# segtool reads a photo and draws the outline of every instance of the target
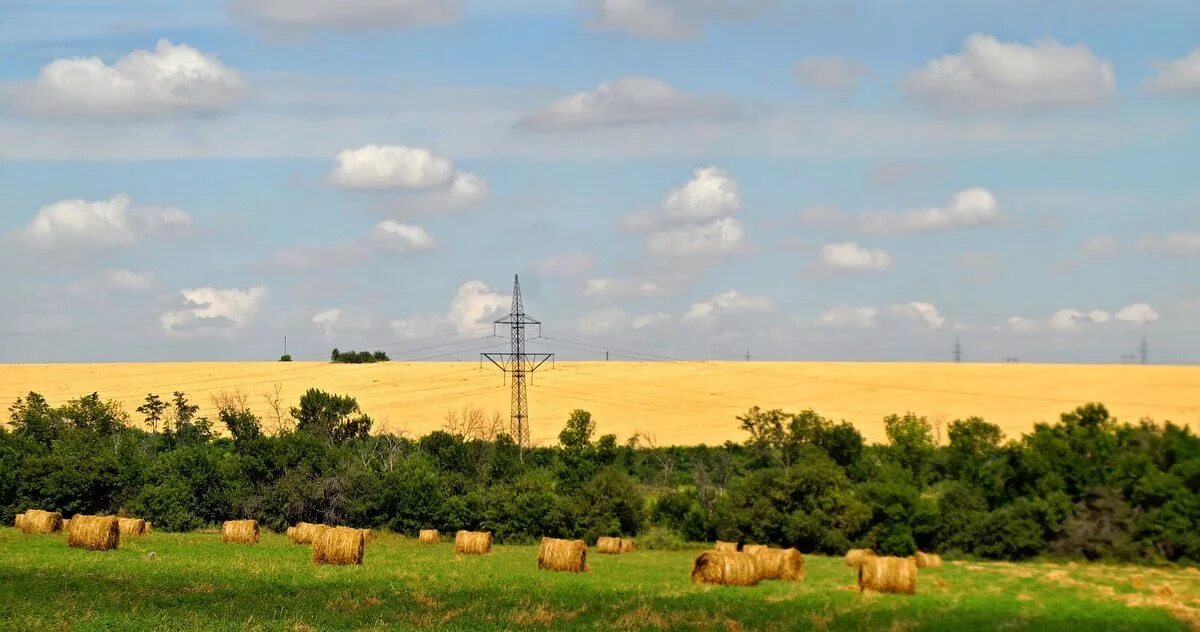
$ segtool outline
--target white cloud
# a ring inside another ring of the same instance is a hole
[[[905,84],[907,91],[933,109],[963,112],[974,111],[1014,111],[1100,104],[1111,99],[1116,90],[1116,82],[1111,63],[1096,56],[1084,45],[1067,46],[1050,39],[1040,41],[1033,45],[1000,42],[990,36],[976,33],[967,37],[960,53],[947,55],[931,60],[921,69],[910,73]]]
[[[856,307],[843,304],[831,308],[825,311],[819,316],[818,321],[821,325],[835,327],[856,327],[863,328],[875,326],[875,318],[879,314],[879,310],[869,307]]]
[[[1200,255],[1200,232],[1177,231],[1162,235],[1150,235],[1142,238],[1139,245],[1144,250],[1176,256],[1189,256]]]
[[[328,336],[336,325],[341,317],[343,310],[339,308],[332,308],[317,313],[312,318],[312,322]]]
[[[1109,314],[1101,310],[1095,310],[1086,314],[1078,310],[1072,309],[1062,309],[1054,313],[1049,320],[1049,326],[1055,330],[1069,332],[1078,330],[1081,325],[1102,324],[1109,320]]]
[[[74,199],[63,200],[42,206],[19,234],[29,243],[38,248],[67,250],[116,248],[134,244],[139,238],[186,230],[191,224],[191,219],[183,210],[167,207],[132,207],[132,201],[127,195],[119,194],[107,200],[93,201]]]
[[[593,278],[586,281],[584,292],[586,296],[604,300],[637,297],[655,296],[664,293],[664,289],[656,283],[649,281],[627,281],[610,278]]]
[[[697,221],[707,221],[735,214],[740,210],[741,204],[738,182],[724,170],[714,166],[696,169],[691,180],[668,194],[662,205],[662,209],[668,221],[690,222]]]
[[[595,15],[591,25],[597,29],[623,32],[646,38],[673,40],[692,38],[698,35],[707,21],[718,19],[737,19],[753,16],[772,4],[774,0],[591,0],[589,3]]]
[[[859,227],[862,231],[870,233],[914,232],[932,231],[952,228],[984,225],[998,222],[1001,216],[997,200],[988,189],[976,187],[964,190],[954,194],[946,206],[900,212],[870,212],[861,214],[858,219]]]
[[[726,314],[736,314],[771,311],[775,307],[772,299],[768,297],[745,296],[736,290],[732,290],[715,295],[708,300],[693,303],[688,312],[681,317],[685,321],[707,321]]]
[[[922,321],[930,330],[938,330],[945,324],[946,319],[941,316],[937,307],[930,303],[926,302],[913,301],[900,305],[895,305],[888,309],[893,314],[900,317],[914,319]]]
[[[821,247],[821,259],[827,267],[835,269],[857,271],[884,271],[890,269],[892,262],[891,256],[883,250],[872,250],[864,248],[853,242],[845,242],[841,243],[827,244]]]
[[[521,119],[516,125],[518,129],[540,132],[558,132],[635,125],[732,121],[747,118],[747,114],[735,101],[725,96],[691,94],[680,90],[662,80],[650,77],[628,76],[600,84],[592,90],[572,93],[553,102],[545,108]]]
[[[798,61],[794,67],[795,76],[802,83],[812,88],[842,92],[852,92],[857,86],[859,81],[870,73],[865,65],[858,61],[842,57],[815,57]]]
[[[270,28],[288,31],[328,28],[342,30],[402,28],[452,23],[460,19],[462,0],[356,0],[337,2],[326,0],[231,0],[230,7],[234,12]]]
[[[648,241],[648,250],[655,254],[674,256],[722,255],[737,252],[741,248],[744,232],[740,222],[733,218],[723,218],[707,224],[692,224],[669,227],[652,234]]]
[[[97,57],[58,59],[42,67],[37,78],[18,86],[12,96],[13,105],[22,114],[33,117],[111,120],[155,119],[175,114],[210,115],[232,109],[246,94],[245,83],[238,72],[226,66],[214,56],[205,54],[185,44],[176,45],[161,39],[153,51],[135,50],[110,66]]]
[[[481,281],[469,281],[460,286],[451,304],[447,319],[460,332],[471,331],[491,322],[507,312],[511,305],[511,296],[494,291]]]
[[[633,329],[641,329],[653,326],[665,322],[670,321],[671,317],[667,314],[662,312],[655,312],[637,316],[633,319],[632,324]]]
[[[479,203],[489,195],[490,188],[486,181],[476,174],[456,169],[451,160],[435,154],[427,148],[391,145],[368,145],[357,148],[341,150],[336,156],[334,168],[330,175],[330,181],[339,187],[357,190],[388,191],[401,191],[413,194],[400,201],[402,205],[413,210],[435,212],[459,210]]]
[[[127,269],[114,269],[103,271],[101,278],[106,286],[117,291],[131,293],[138,293],[150,290],[154,284],[153,278],[148,274],[140,273]]]
[[[668,256],[711,256],[738,252],[742,248],[744,232],[742,222],[731,216],[740,211],[741,204],[738,181],[725,171],[715,166],[697,168],[688,182],[668,193],[657,211],[635,215],[625,220],[627,227],[649,232],[646,249],[653,254]]]
[[[586,273],[592,268],[593,262],[591,257],[582,253],[571,253],[573,254],[551,256],[539,260],[533,264],[534,270],[540,274],[547,275],[575,276]]]
[[[385,220],[376,226],[372,235],[372,241],[380,250],[404,254],[429,251],[433,250],[436,244],[435,240],[421,227],[402,223],[392,220]]]
[[[1119,321],[1137,324],[1145,324],[1159,320],[1159,313],[1152,307],[1145,303],[1136,303],[1124,307],[1116,313],[1115,318]]]
[[[1185,94],[1200,93],[1200,47],[1184,57],[1174,60],[1154,62],[1158,72],[1144,83],[1142,87],[1146,92],[1165,94]]]
[[[168,333],[186,333],[243,326],[257,313],[266,299],[267,289],[260,286],[244,290],[234,288],[222,289],[209,287],[181,290],[185,303],[194,306],[163,313],[160,318],[161,327]]]

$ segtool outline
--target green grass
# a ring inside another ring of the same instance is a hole
[[[1117,597],[1132,590],[1120,575],[1141,571],[1083,566],[1068,571],[1087,585],[1066,584],[1046,578],[1047,565],[949,564],[942,569],[921,571],[917,596],[862,594],[849,590],[855,573],[836,558],[807,556],[808,578],[804,583],[765,582],[754,588],[692,585],[688,574],[696,552],[641,551],[623,556],[588,555],[591,571],[580,575],[537,571],[535,546],[496,546],[491,556],[456,559],[452,544],[420,545],[413,540],[387,535],[370,544],[362,567],[313,566],[308,547],[293,545],[281,536],[266,533],[260,546],[226,545],[212,534],[156,534],[123,542],[120,550],[100,553],[67,548],[63,536],[35,536],[0,527],[0,630],[349,630],[440,629],[456,630],[553,629],[623,630],[652,629],[775,630],[808,629],[982,630],[989,629],[1073,630],[1087,629],[1178,630],[1187,628],[1158,605],[1135,607],[1095,591],[1091,574],[1110,579]],[[1153,571],[1182,591],[1189,573]]]

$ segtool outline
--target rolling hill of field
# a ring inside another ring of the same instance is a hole
[[[1034,422],[1055,420],[1060,413],[1087,401],[1102,401],[1118,418],[1170,420],[1200,428],[1200,366],[1175,366],[894,363],[723,362],[561,362],[534,373],[529,391],[533,441],[552,443],[572,409],[591,410],[601,433],[615,433],[622,441],[636,431],[653,436],[659,444],[711,444],[744,439],[735,417],[755,405],[795,411],[810,407],[830,418],[850,420],[873,442],[884,439],[882,417],[911,410],[943,424],[975,414],[1001,426],[1011,437],[1028,430]],[[449,411],[471,406],[508,416],[510,391],[498,369],[477,363],[433,362],[342,365],[315,363],[203,363],[0,365],[0,402],[5,406],[32,389],[44,394],[53,405],[92,391],[121,402],[130,414],[149,392],[166,398],[179,389],[209,412],[211,395],[237,390],[246,394],[251,407],[273,425],[274,414],[267,398],[278,384],[284,411],[310,386],[355,397],[380,428],[420,435],[441,427]]]

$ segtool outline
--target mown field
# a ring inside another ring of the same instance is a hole
[[[722,362],[572,362],[546,366],[532,377],[531,406],[533,440],[552,444],[571,410],[581,407],[593,412],[600,433],[615,433],[621,441],[638,431],[652,434],[659,444],[714,444],[745,439],[734,418],[752,406],[796,411],[811,407],[827,417],[852,421],[869,441],[884,441],[883,416],[911,411],[943,423],[975,414],[998,425],[1013,438],[1030,429],[1034,422],[1056,420],[1059,414],[1089,401],[1103,402],[1116,417],[1131,421],[1146,417],[1200,427],[1200,366],[1170,366],[901,363]],[[247,395],[250,406],[270,426],[275,415],[266,398],[279,385],[284,415],[308,387],[354,396],[379,429],[408,432],[417,437],[441,427],[448,411],[470,406],[508,416],[509,391],[498,370],[472,361],[335,365],[328,363],[204,363],[7,365],[0,372],[0,403],[6,406],[32,389],[44,394],[54,405],[90,392],[121,402],[131,414],[149,392],[166,397],[180,389],[211,415],[210,396],[238,389]]]
[[[951,562],[941,569],[921,571],[915,597],[854,592],[854,571],[835,558],[808,556],[808,577],[804,583],[766,582],[752,588],[692,585],[688,576],[696,551],[642,551],[620,556],[589,555],[590,573],[562,574],[536,570],[536,546],[496,546],[491,556],[455,558],[452,543],[425,545],[387,533],[368,546],[362,567],[313,566],[307,548],[270,533],[256,546],[222,544],[216,534],[154,534],[124,541],[118,551],[99,553],[67,548],[63,535],[31,535],[0,527],[0,630],[380,630],[403,629],[488,630],[564,629],[613,630],[697,629],[702,630],[996,630],[1185,630],[1200,623],[1200,573],[1193,569],[1159,569],[1103,565],[1021,564]]]

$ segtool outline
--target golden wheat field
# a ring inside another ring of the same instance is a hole
[[[530,411],[534,443],[553,443],[571,409],[582,408],[591,411],[601,433],[613,433],[623,440],[637,431],[651,436],[660,444],[713,444],[745,438],[734,418],[753,405],[796,411],[811,407],[829,418],[851,420],[871,442],[884,440],[882,417],[911,410],[943,425],[955,419],[975,414],[1001,426],[1009,436],[1018,436],[1036,422],[1054,420],[1062,412],[1089,401],[1103,402],[1117,417],[1128,420],[1146,417],[1200,426],[1200,366],[901,363],[727,362],[560,362],[533,374],[530,389]],[[54,404],[91,392],[121,402],[136,422],[135,408],[149,392],[167,399],[174,390],[184,391],[208,413],[214,394],[238,390],[245,393],[252,408],[271,426],[276,418],[271,402],[278,385],[283,414],[308,387],[355,396],[379,428],[419,435],[443,426],[448,413],[469,406],[508,416],[510,392],[501,373],[477,362],[398,362],[364,365],[317,363],[228,363],[3,365],[0,369],[0,401],[6,406],[31,389],[40,392]]]

